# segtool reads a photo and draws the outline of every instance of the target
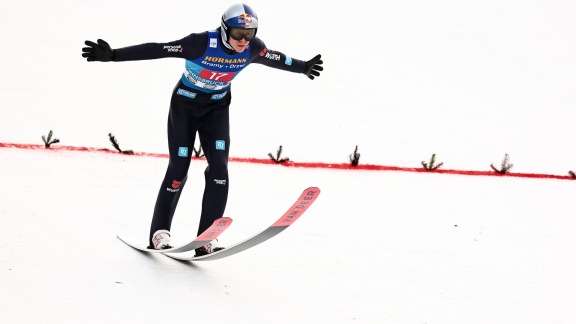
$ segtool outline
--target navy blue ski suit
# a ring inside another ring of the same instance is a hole
[[[304,73],[306,62],[292,58],[280,52],[268,49],[262,40],[255,37],[243,53],[238,53],[223,46],[219,28],[212,31],[191,34],[179,40],[167,43],[150,43],[115,49],[114,58],[115,62],[165,58],[169,57],[185,59],[185,69],[172,94],[168,118],[169,164],[157,197],[150,232],[150,237],[159,229],[170,230],[173,216],[186,181],[197,132],[208,164],[205,172],[205,186],[198,234],[202,233],[218,218],[223,216],[227,202],[229,183],[228,171],[227,167],[230,147],[229,108],[231,100],[231,82],[234,77],[251,63],[263,64],[270,67],[296,73]]]

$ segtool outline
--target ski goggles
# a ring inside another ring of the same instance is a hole
[[[250,41],[254,38],[256,33],[256,29],[245,29],[231,28],[230,31],[230,37],[235,40],[239,41],[243,39],[243,38],[247,40],[245,41]]]

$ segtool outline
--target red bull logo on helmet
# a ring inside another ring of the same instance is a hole
[[[245,27],[250,27],[253,21],[253,17],[249,14],[247,13],[243,13],[238,16],[238,23],[244,26]]]

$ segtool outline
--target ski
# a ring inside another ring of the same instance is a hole
[[[289,227],[309,208],[319,195],[320,189],[316,187],[312,187],[305,190],[295,203],[274,223],[266,229],[252,237],[224,249],[205,255],[196,257],[194,256],[184,256],[181,254],[168,253],[173,251],[160,251],[165,255],[171,258],[187,261],[207,261],[221,259],[238,253],[253,247],[275,236]]]
[[[157,250],[155,249],[149,249],[147,245],[130,243],[130,241],[118,236],[118,240],[119,239],[126,244],[131,247],[138,250],[150,253],[183,252],[190,251],[203,246],[215,239],[231,225],[232,219],[227,217],[223,217],[218,219],[214,221],[212,225],[199,236],[192,241],[186,244],[168,249]]]

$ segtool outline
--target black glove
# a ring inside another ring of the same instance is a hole
[[[320,65],[324,62],[321,59],[321,55],[319,54],[310,60],[305,62],[305,67],[304,74],[306,75],[312,80],[320,75],[319,71],[323,71],[323,67]]]
[[[108,43],[101,39],[98,39],[97,44],[93,42],[89,41],[85,41],[85,44],[89,46],[82,49],[83,52],[82,57],[87,58],[87,62],[97,61],[106,62],[113,61],[114,57],[114,52]]]

